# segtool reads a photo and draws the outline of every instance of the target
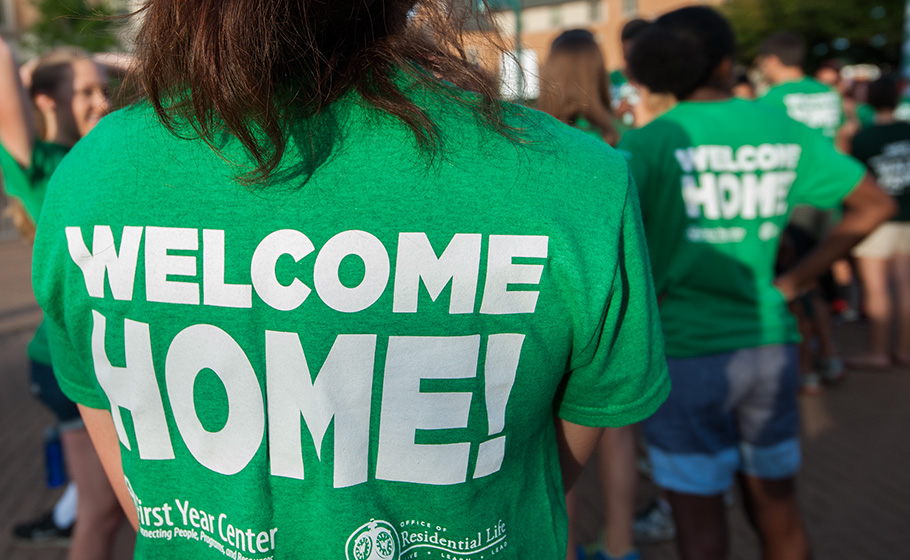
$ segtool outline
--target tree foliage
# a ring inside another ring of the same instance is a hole
[[[747,63],[753,60],[763,39],[773,33],[786,30],[799,33],[806,38],[809,49],[808,66],[812,67],[822,60],[836,58],[852,63],[900,64],[905,0],[728,0],[722,8],[735,27],[740,43],[740,59]]]
[[[60,46],[78,46],[90,52],[100,52],[116,49],[119,44],[118,32],[121,24],[112,18],[116,12],[107,1],[71,0],[32,0],[40,15],[39,20],[28,29],[22,43],[31,52],[38,53]]]

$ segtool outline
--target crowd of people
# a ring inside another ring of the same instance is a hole
[[[609,74],[597,36],[584,28],[565,31],[553,41],[533,107],[499,101],[497,80],[465,58],[451,14],[432,1],[375,0],[347,5],[236,0],[215,10],[203,0],[152,0],[144,10],[131,68],[112,67],[77,49],[57,49],[19,68],[9,46],[0,39],[0,170],[16,224],[34,245],[33,285],[46,317],[28,348],[34,394],[57,415],[70,483],[54,510],[13,529],[21,542],[68,540],[70,560],[105,560],[124,518],[137,530],[135,558],[474,558],[638,560],[637,543],[674,538],[681,560],[728,557],[727,504],[736,486],[767,560],[808,559],[812,552],[795,493],[800,460],[798,397],[843,380],[845,370],[910,366],[910,126],[896,117],[902,84],[889,73],[857,88],[833,60],[807,76],[805,40],[789,31],[767,37],[751,67],[738,60],[736,34],[721,13],[701,5],[627,23],[621,35],[625,66]],[[602,492],[605,525],[596,543],[579,542],[576,479],[593,455]],[[831,333],[836,316],[854,308],[853,286],[859,286],[870,337],[865,355],[841,356]],[[635,513],[642,462],[660,492],[646,510]],[[124,76],[129,101],[111,115],[108,74]]]

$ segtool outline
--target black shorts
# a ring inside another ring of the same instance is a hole
[[[30,360],[31,370],[31,388],[33,395],[52,411],[56,416],[61,429],[81,427],[81,417],[77,405],[64,394],[61,389],[51,366],[46,365]]]
[[[793,252],[794,262],[783,265],[779,262],[775,273],[780,274],[784,272],[795,263],[801,260],[818,246],[819,242],[813,235],[804,229],[791,223],[785,230],[784,235],[787,239]],[[837,285],[829,267],[825,272],[821,274],[817,280],[820,294],[826,302],[831,302],[838,298],[839,292]]]

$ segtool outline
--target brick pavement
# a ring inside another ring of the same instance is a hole
[[[853,372],[843,386],[826,391],[822,396],[803,398],[805,468],[801,476],[800,495],[807,524],[818,560],[857,560],[902,558],[910,541],[910,445],[908,441],[910,422],[910,372],[895,371],[885,373]],[[31,331],[40,319],[28,284],[29,248],[17,241],[0,241],[0,520],[0,560],[63,560],[65,553],[59,549],[25,549],[13,545],[8,537],[13,523],[47,510],[57,495],[44,488],[42,433],[52,421],[50,415],[27,395],[27,365],[24,352]],[[603,514],[594,478],[588,471],[583,479],[580,499],[583,511],[580,531],[582,538],[594,536]],[[730,510],[732,541],[731,560],[758,560],[757,543],[737,505]],[[857,324],[837,328],[837,336],[845,352],[856,351],[865,334]],[[676,556],[671,544],[644,547],[643,560],[674,560]],[[130,556],[122,533],[116,560]]]

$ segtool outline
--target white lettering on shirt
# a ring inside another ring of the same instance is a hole
[[[128,226],[123,228],[119,252],[115,247],[111,226],[98,225],[94,227],[92,253],[87,249],[83,239],[81,229],[77,227],[66,227],[65,231],[69,252],[73,260],[83,273],[86,288],[90,296],[96,298],[104,298],[104,280],[106,275],[110,283],[113,298],[117,300],[130,301],[133,296],[134,280],[143,228]]]
[[[130,451],[131,446],[124,427],[120,408],[130,411],[140,458],[145,459],[173,459],[174,455],[154,368],[148,324],[125,320],[123,329],[125,367],[116,367],[111,364],[106,351],[106,319],[102,314],[92,311],[93,325],[91,341],[94,370],[99,384],[109,400],[112,419],[121,443]]]
[[[477,291],[482,235],[456,234],[440,257],[436,256],[425,233],[400,233],[399,238],[399,247],[396,272],[393,310],[398,313],[413,313],[417,312],[420,281],[423,280],[432,301],[436,300],[451,279],[451,295],[449,309],[450,314],[473,313]]]
[[[512,263],[514,258],[547,258],[549,237],[538,236],[491,235],[489,239],[486,279],[480,313],[485,314],[508,314],[535,313],[539,291],[508,291],[509,284],[539,285],[543,271],[543,265],[521,264]]]
[[[757,146],[742,145],[735,150],[730,146],[703,145],[675,150],[675,156],[682,172],[680,180],[683,200],[688,218],[694,222],[705,221],[699,225],[691,224],[687,230],[687,239],[693,242],[736,243],[745,239],[747,232],[740,224],[728,228],[722,224],[734,220],[770,220],[789,213],[788,195],[795,180],[802,149],[798,144],[762,144]],[[759,230],[772,222],[765,222],[750,229],[765,242],[776,236],[759,235]],[[711,221],[719,221],[715,226]],[[765,227],[765,235],[770,230]]]
[[[265,426],[262,391],[253,368],[244,352],[231,336],[219,328],[209,325],[194,325],[180,331],[169,346],[165,366],[165,375],[168,395],[174,419],[188,449],[198,462],[212,471],[227,475],[235,474],[244,468],[256,453],[262,442]],[[227,394],[227,422],[218,432],[210,432],[202,424],[197,415],[194,396],[195,381],[199,373],[206,369],[213,371],[223,384]]]
[[[322,443],[330,422],[334,419],[334,487],[339,488],[367,482],[370,416],[376,341],[376,335],[339,335],[314,381],[311,375],[298,334],[266,331],[266,358],[268,414],[271,473],[276,476],[305,479],[300,435],[302,415],[314,443],[317,455],[321,460]]]
[[[382,244],[375,236],[363,231],[346,231],[333,236],[324,246],[317,257],[314,269],[314,285],[321,300],[334,310],[346,313],[354,313],[366,309],[376,302],[386,288],[390,272],[390,264],[388,254]],[[339,276],[339,269],[343,260],[350,255],[361,258],[365,267],[364,277],[358,286],[351,288],[344,285]]]
[[[453,484],[498,473],[506,456],[508,436],[507,407],[518,369],[524,335],[387,336],[380,342],[376,334],[336,334],[327,354],[319,354],[307,332],[307,320],[288,315],[297,332],[264,330],[260,352],[249,354],[229,332],[211,324],[191,324],[174,334],[184,315],[166,312],[177,304],[242,309],[266,305],[281,312],[295,313],[314,292],[330,310],[351,314],[375,306],[394,279],[386,312],[415,313],[439,303],[443,290],[451,290],[445,307],[448,314],[527,314],[535,311],[548,255],[548,236],[453,234],[438,255],[426,233],[400,233],[393,275],[388,251],[376,236],[355,230],[338,233],[318,250],[302,232],[284,229],[265,236],[249,257],[250,281],[243,282],[244,260],[230,254],[231,242],[226,230],[201,230],[189,228],[139,227],[123,229],[119,251],[115,251],[111,227],[96,225],[92,253],[82,243],[83,230],[75,226],[66,230],[71,257],[83,272],[87,290],[103,298],[106,277],[117,300],[135,298],[131,284],[138,273],[145,278],[147,301],[161,308],[168,322],[156,325],[123,318],[122,329],[110,334],[105,316],[93,310],[91,356],[98,382],[110,402],[116,433],[128,452],[133,441],[140,460],[173,460],[176,451],[190,454],[201,466],[225,475],[240,473],[258,454],[265,453],[273,475],[301,479],[320,463],[332,464],[335,487],[343,488],[364,483],[371,478],[422,484]],[[197,381],[203,375],[224,387],[226,398],[197,411]],[[343,263],[349,257],[363,262],[363,277],[353,286]],[[224,424],[208,425],[211,406],[223,407]],[[467,428],[470,415],[481,414],[471,425],[489,426],[485,436]],[[129,307],[104,311],[115,316],[145,308]],[[482,293],[477,292],[482,266],[487,266]],[[311,354],[325,356],[318,368],[312,368]],[[181,436],[185,445],[174,449],[171,434]],[[430,298],[419,304],[422,284]],[[124,422],[121,411],[128,410],[132,422]],[[138,259],[145,233],[144,261]],[[312,283],[305,276],[307,266],[313,271]],[[376,366],[376,356],[384,356],[385,364]]]
[[[187,228],[154,227],[148,226],[145,233],[146,299],[153,302],[195,305],[199,303],[199,284],[182,281],[168,280],[168,276],[195,276],[197,272],[196,267],[196,257],[191,255],[174,255],[169,252],[173,250],[194,251],[198,250],[198,230]]]

